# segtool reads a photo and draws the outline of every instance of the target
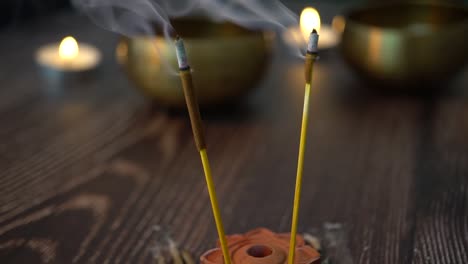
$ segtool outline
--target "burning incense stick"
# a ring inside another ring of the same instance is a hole
[[[192,81],[191,71],[187,59],[183,40],[176,36],[175,45],[179,68],[186,102],[190,118],[193,133],[196,146],[199,151],[205,175],[205,177],[217,230],[223,254],[225,264],[231,264],[227,243],[216,194],[210,168],[209,160],[207,155],[205,139],[202,127],[202,122],[198,104]]]
[[[305,77],[306,81],[305,90],[303,111],[301,131],[300,140],[298,160],[296,180],[293,211],[290,244],[288,260],[288,264],[294,264],[295,260],[296,239],[298,219],[302,182],[304,159],[304,155],[306,143],[308,120],[308,116],[310,92],[314,62],[318,56],[318,40],[319,36],[314,28],[310,35],[305,62]]]

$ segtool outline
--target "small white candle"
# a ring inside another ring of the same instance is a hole
[[[333,28],[337,28],[329,25],[321,24],[321,20],[318,12],[315,8],[309,7],[305,7],[301,13],[300,20],[300,24],[296,27],[291,28],[286,31],[284,38],[288,44],[297,46],[301,47],[307,44],[309,36],[313,29],[316,29],[320,37],[320,41],[318,42],[318,46],[319,50],[329,49],[335,46],[339,43],[340,39],[340,33],[342,32],[338,32]],[[335,18],[334,21],[335,24]]]
[[[69,36],[61,40],[61,43],[48,44],[39,48],[36,53],[36,61],[43,66],[57,71],[66,72],[84,72],[95,68],[101,62],[101,54],[98,49],[88,44],[81,43],[79,44],[73,37]]]

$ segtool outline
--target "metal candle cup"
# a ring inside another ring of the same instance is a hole
[[[84,73],[88,73],[96,69],[101,60],[101,53],[92,45],[83,43],[79,43],[73,38],[69,36],[63,39],[61,43],[55,43],[46,45],[41,47],[36,51],[35,58],[38,63],[44,71],[46,75],[55,76],[70,75],[80,75]]]

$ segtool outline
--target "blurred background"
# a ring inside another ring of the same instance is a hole
[[[172,40],[175,30],[184,39],[202,114],[214,176],[227,234],[242,233],[261,226],[280,232],[289,232],[305,82],[304,59],[309,32],[315,27],[319,32],[319,59],[314,65],[299,231],[314,235],[322,244],[323,259],[335,263],[467,263],[468,183],[468,12],[466,0],[377,1],[321,1],[283,0],[284,8],[275,1],[201,1],[217,4],[194,13],[176,11],[195,1],[163,1],[173,29],[153,17],[152,1],[112,0],[0,0],[0,263],[153,263],[160,252],[155,226],[171,227],[171,240],[196,258],[215,245],[216,234],[200,161],[194,145]]]
[[[298,0],[282,1],[290,11],[286,11],[265,1],[256,1],[254,5],[234,4],[222,11],[229,1],[211,1],[213,10],[219,9],[219,17],[208,7],[201,11],[189,1],[162,2],[161,6],[171,18],[176,32],[189,38],[188,49],[193,49],[192,66],[203,68],[229,60],[232,69],[200,70],[197,86],[204,89],[200,97],[201,105],[212,106],[234,103],[254,88],[265,73],[273,57],[278,54],[286,54],[299,60],[303,56],[309,30],[322,25],[320,45],[325,52],[337,53],[358,79],[371,85],[375,81],[382,91],[414,92],[443,90],[436,88],[451,81],[463,68],[467,59],[466,50],[465,2],[456,0],[406,1],[319,1],[312,3]],[[6,36],[19,30],[26,30],[32,25],[45,21],[54,16],[62,27],[71,27],[60,32],[50,27],[50,33],[37,48],[35,61],[46,69],[47,80],[65,77],[64,72],[81,72],[100,68],[102,52],[112,54],[134,86],[143,94],[165,108],[181,108],[184,104],[178,79],[174,77],[176,66],[173,52],[163,42],[161,24],[148,18],[139,7],[119,1],[109,1],[104,8],[98,1],[42,1],[2,1],[0,27]],[[89,36],[90,46],[85,44],[81,54],[68,66],[62,65],[64,60],[57,57],[59,43],[67,36],[81,38],[80,34],[73,36],[73,20],[67,21],[67,16],[87,17],[99,27],[116,32],[108,38],[120,39],[116,46],[94,49],[98,41]],[[217,43],[210,48],[210,44],[192,48],[191,38],[213,43],[214,38],[223,42],[223,38],[236,37],[237,44],[231,43],[234,47],[230,58],[222,51],[230,47]],[[152,42],[134,35],[157,35],[155,46]],[[251,67],[241,72],[233,69],[246,65]],[[212,49],[208,56],[198,51]],[[222,83],[224,92],[214,88]],[[255,15],[259,16],[259,23],[253,20]],[[281,49],[277,47],[278,43],[285,44]],[[240,40],[248,35],[249,41]],[[177,13],[178,8],[186,11]],[[56,44],[56,48],[46,44]],[[234,84],[227,79],[235,79]],[[210,19],[219,21],[210,23]],[[245,64],[251,56],[250,62]]]

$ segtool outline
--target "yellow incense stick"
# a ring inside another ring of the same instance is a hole
[[[304,160],[304,156],[306,144],[308,121],[309,106],[311,85],[314,61],[316,60],[318,51],[317,47],[318,41],[318,35],[315,29],[311,33],[307,50],[305,69],[305,77],[306,81],[304,99],[301,130],[298,160],[296,179],[294,200],[293,209],[291,229],[290,245],[288,259],[288,264],[294,264],[295,260],[296,240],[297,229],[300,204]]]
[[[225,264],[229,264],[231,263],[226,239],[223,225],[216,195],[213,180],[211,174],[211,170],[207,154],[206,149],[202,149],[199,151],[202,162],[206,180],[207,185],[210,199],[214,216],[215,221],[219,237],[225,263]]]
[[[191,71],[187,59],[184,45],[182,39],[177,37],[175,43],[176,51],[182,84],[189,114],[193,133],[196,146],[199,151],[204,171],[209,196],[217,230],[225,264],[231,264],[226,237],[225,234],[213,181],[209,161],[206,150],[206,146],[198,103],[193,85]]]
[[[296,180],[295,190],[293,211],[291,232],[291,236],[289,253],[289,257],[288,264],[294,264],[296,241],[297,227],[301,193],[302,181],[304,159],[304,155],[306,143],[306,139],[308,120],[309,99],[310,95],[310,83],[305,84],[305,93],[303,111],[302,123],[300,140],[299,151]]]

